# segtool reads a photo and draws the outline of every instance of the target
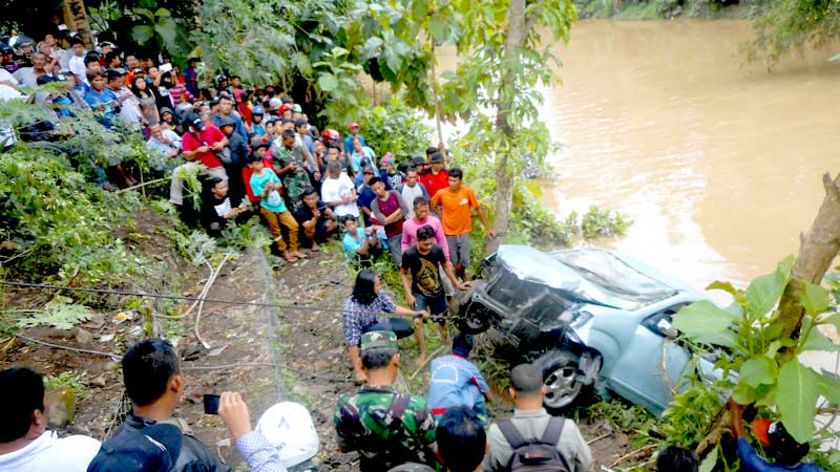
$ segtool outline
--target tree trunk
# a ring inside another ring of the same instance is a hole
[[[508,25],[504,59],[502,63],[503,71],[503,82],[497,109],[496,128],[509,142],[513,141],[515,131],[512,127],[509,119],[513,100],[513,96],[508,94],[515,89],[515,74],[514,70],[519,60],[518,55],[526,34],[525,0],[511,0],[509,6],[507,15]],[[486,248],[487,253],[496,252],[501,243],[508,226],[513,195],[514,177],[509,167],[510,155],[506,151],[499,154],[496,164],[496,179],[497,187],[493,228],[496,233],[496,237],[488,237]]]
[[[805,312],[799,301],[803,285],[798,280],[804,280],[818,285],[834,259],[840,251],[840,174],[833,180],[827,172],[822,179],[826,194],[815,219],[808,233],[800,235],[801,246],[799,254],[792,270],[792,280],[785,289],[779,304],[779,318],[784,325],[782,336],[798,337],[798,332]]]
[[[805,311],[799,301],[802,289],[801,279],[818,285],[840,250],[840,174],[833,181],[828,172],[822,178],[826,194],[809,232],[800,236],[801,244],[799,253],[792,270],[792,277],[779,302],[779,319],[783,324],[782,336],[789,336],[795,339],[799,337],[799,331]],[[719,442],[722,432],[728,429],[732,420],[730,412],[724,411],[717,419],[704,439],[698,445],[695,452],[700,458]],[[788,350],[785,355],[794,356],[796,351]]]

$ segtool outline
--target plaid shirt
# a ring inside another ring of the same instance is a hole
[[[350,347],[359,345],[360,338],[365,329],[375,324],[380,321],[379,314],[383,312],[393,313],[396,309],[396,305],[392,299],[384,292],[380,292],[376,299],[370,305],[363,305],[358,303],[351,297],[346,301],[343,312],[343,318],[344,336],[346,344]]]
[[[278,447],[273,446],[259,431],[251,431],[240,437],[236,443],[236,447],[252,472],[285,472],[286,468],[281,464]]]

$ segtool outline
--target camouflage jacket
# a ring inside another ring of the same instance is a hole
[[[419,462],[436,466],[434,451],[435,431],[436,423],[423,398],[399,393],[392,386],[376,387],[362,386],[356,394],[351,396],[345,395],[339,399],[334,416],[334,421],[341,449],[346,450],[357,450],[361,456],[360,466],[363,472],[385,470],[408,461]]]

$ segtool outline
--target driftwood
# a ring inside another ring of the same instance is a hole
[[[802,280],[818,285],[840,251],[840,175],[832,179],[829,173],[823,175],[822,181],[826,194],[812,225],[808,232],[800,234],[800,250],[792,270],[792,279],[785,289],[779,303],[779,319],[783,324],[782,335],[797,338],[805,312],[799,301],[803,289]],[[730,411],[723,410],[717,416],[707,435],[698,445],[695,451],[698,457],[702,457],[712,447],[719,442],[721,437],[730,427],[732,419]],[[789,351],[785,355],[794,356],[795,352]]]

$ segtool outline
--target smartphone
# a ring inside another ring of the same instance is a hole
[[[217,415],[219,406],[220,396],[215,394],[204,394],[203,397],[204,412],[207,414]]]
[[[168,72],[173,70],[173,67],[171,63],[166,63],[159,66],[158,70],[162,73]]]

